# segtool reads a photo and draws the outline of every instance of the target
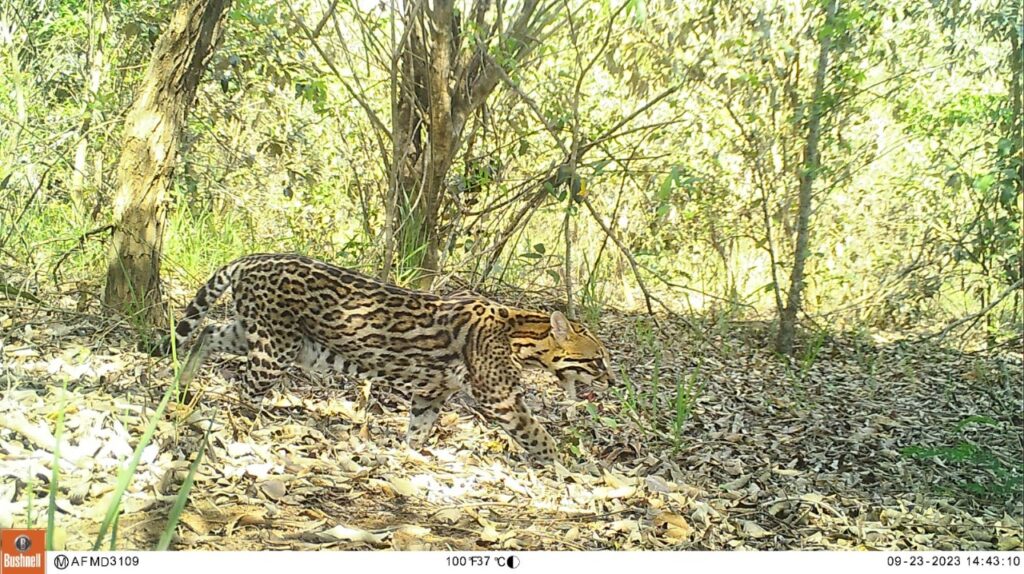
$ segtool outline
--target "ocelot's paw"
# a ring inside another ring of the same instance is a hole
[[[407,447],[413,450],[420,450],[425,446],[426,442],[426,438],[424,437],[416,436],[411,433],[405,437],[405,443]]]
[[[535,461],[538,464],[545,466],[550,466],[560,458],[557,452],[551,452],[547,453],[543,453],[531,456],[531,460]]]

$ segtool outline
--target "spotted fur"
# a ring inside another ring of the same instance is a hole
[[[176,327],[177,342],[183,349],[196,340],[202,340],[199,362],[208,354],[223,352],[247,356],[242,395],[257,408],[264,395],[281,380],[288,365],[295,364],[309,370],[329,370],[410,385],[412,401],[407,440],[415,447],[426,441],[446,399],[459,389],[469,392],[485,415],[496,422],[537,460],[550,461],[556,456],[555,442],[524,405],[520,371],[525,366],[542,368],[554,374],[569,392],[577,382],[607,384],[610,378],[609,355],[602,343],[580,324],[568,321],[561,312],[541,313],[508,307],[475,295],[459,294],[445,297],[396,287],[348,270],[298,255],[260,254],[243,257],[221,268],[200,288]],[[198,329],[211,304],[231,288],[233,292],[234,321]]]

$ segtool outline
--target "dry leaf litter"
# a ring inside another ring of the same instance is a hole
[[[240,362],[227,358],[210,363],[190,385],[183,404],[170,404],[122,502],[118,548],[152,549],[165,526],[169,509],[208,426],[211,439],[173,543],[177,549],[713,549],[1021,549],[1024,495],[1019,482],[999,492],[975,491],[1024,466],[1024,396],[1020,355],[974,355],[910,343],[825,339],[811,361],[784,361],[771,354],[767,328],[742,323],[695,334],[683,321],[663,318],[651,341],[637,336],[650,319],[607,314],[599,328],[624,375],[613,389],[582,389],[579,402],[566,397],[544,373],[527,373],[530,406],[566,448],[562,463],[548,468],[530,467],[501,431],[481,419],[466,396],[449,401],[427,448],[415,452],[402,443],[409,405],[399,390],[374,386],[365,405],[358,382],[293,375],[289,387],[266,401],[260,425],[251,430],[231,414],[238,406],[232,390]],[[119,470],[126,462],[171,380],[170,361],[134,352],[135,342],[114,335],[131,331],[109,320],[59,309],[25,309],[20,303],[0,300],[0,528],[24,525],[30,508],[44,522],[59,408],[66,404],[57,503],[58,544],[69,549],[90,548],[109,503]],[[1000,464],[990,466],[908,455],[905,448],[950,447],[964,442],[980,446]],[[685,417],[676,417],[678,390],[686,389]]]

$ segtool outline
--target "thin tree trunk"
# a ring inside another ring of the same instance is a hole
[[[420,268],[423,254],[419,249],[422,244],[422,194],[425,183],[424,172],[423,115],[428,106],[427,101],[425,71],[427,67],[423,63],[427,61],[422,10],[417,10],[415,5],[408,5],[405,19],[408,41],[401,45],[400,67],[401,73],[398,90],[397,115],[393,121],[393,146],[396,154],[392,161],[397,172],[393,209],[397,264],[401,274]]]
[[[785,308],[782,300],[781,291],[778,274],[778,267],[775,244],[773,239],[771,218],[768,209],[768,199],[767,194],[763,186],[759,186],[761,197],[761,206],[763,220],[765,228],[766,245],[769,257],[771,268],[771,273],[776,309],[780,316],[784,313]]]
[[[1024,23],[1020,21],[1021,15],[1018,11],[1014,28],[1010,32],[1010,50],[1009,61],[1012,72],[1010,89],[1011,105],[1011,112],[1008,122],[1011,142],[1014,146],[1011,156],[1017,158],[1017,185],[1021,186],[1024,182],[1024,46],[1021,46],[1021,38],[1017,32]]]
[[[98,11],[89,30],[95,30],[95,36],[91,41],[91,50],[89,54],[89,66],[88,77],[83,96],[84,107],[82,124],[79,130],[79,136],[74,155],[70,191],[73,205],[77,217],[85,219],[85,183],[87,179],[89,138],[88,133],[91,127],[96,124],[99,117],[97,106],[93,105],[99,92],[104,64],[104,45],[108,24],[108,6],[104,1],[99,7],[91,6]]]
[[[825,34],[822,38],[808,120],[808,132],[803,164],[799,173],[799,185],[797,235],[787,305],[781,316],[776,348],[779,353],[788,354],[792,352],[794,343],[796,319],[801,307],[801,299],[805,281],[804,270],[809,248],[810,221],[813,183],[818,171],[820,162],[819,152],[821,105],[831,46],[831,35]],[[836,15],[838,0],[830,0],[823,28],[830,29]]]
[[[401,144],[403,140],[401,136],[408,132],[399,128],[399,100],[400,96],[399,73],[400,57],[403,52],[398,45],[396,22],[398,18],[395,0],[390,0],[390,32],[392,51],[390,71],[390,91],[392,127],[392,154],[389,172],[389,183],[385,198],[384,244],[383,263],[379,277],[383,281],[389,281],[391,277],[395,252],[395,231],[400,167],[403,161],[404,150]]]
[[[565,253],[563,265],[563,279],[566,295],[566,316],[572,320],[577,320],[574,302],[573,291],[574,287],[572,273],[572,247],[573,239],[571,231],[572,198],[566,204],[565,214],[563,220],[563,233],[565,241]]]
[[[430,15],[432,42],[430,52],[430,65],[427,87],[429,118],[428,145],[429,154],[426,169],[426,183],[422,200],[423,211],[422,226],[423,245],[425,250],[421,266],[423,271],[420,280],[421,287],[428,287],[432,282],[439,268],[439,216],[446,178],[455,144],[452,128],[452,100],[449,84],[454,55],[452,31],[454,14],[452,0],[435,0]]]
[[[20,148],[22,133],[28,130],[31,123],[28,110],[26,92],[29,88],[27,65],[23,67],[17,50],[11,43],[9,55],[14,72],[12,80],[17,118],[19,127],[15,130],[11,148],[17,152]],[[35,154],[31,149],[24,154],[25,178],[25,183],[30,195],[38,192],[41,184],[36,164],[33,158]]]
[[[397,106],[393,105],[393,161],[396,172],[389,192],[394,199],[392,226],[395,242],[392,258],[385,244],[385,270],[393,266],[392,259],[397,259],[397,267],[418,273],[420,287],[429,286],[440,267],[442,239],[440,225],[448,200],[447,177],[456,153],[462,144],[468,119],[483,106],[504,73],[486,52],[491,37],[514,38],[518,43],[512,59],[522,61],[537,44],[550,20],[536,16],[538,0],[525,0],[503,30],[504,17],[491,24],[484,23],[490,4],[487,0],[475,0],[465,15],[476,23],[469,27],[460,15],[456,16],[453,0],[436,0],[430,3],[409,3],[404,19],[408,42],[399,42],[395,49],[401,51],[398,83]],[[474,42],[463,42],[459,30],[481,36]],[[497,13],[502,14],[503,3],[499,1]]]
[[[222,21],[231,0],[182,0],[156,45],[136,100],[126,117],[124,142],[118,166],[118,188],[114,201],[115,229],[104,297],[105,304],[156,325],[164,324],[160,280],[160,270],[167,190],[170,186],[178,149],[187,114],[195,98],[196,90],[209,58],[222,36]]]
[[[1024,49],[1021,45],[1021,37],[1016,33],[1024,22],[1020,21],[1022,16],[1018,10],[1014,26],[1009,35],[1011,47],[1009,58],[1012,75],[1010,94],[1011,98],[1011,116],[1009,121],[1010,141],[1014,147],[1010,157],[1017,160],[1017,175],[1015,184],[1017,196],[1024,192]],[[1013,317],[1018,321],[1021,317],[1021,307],[1024,297],[1018,290],[1014,296]],[[1024,277],[1024,253],[1018,251],[1017,264],[1017,278]]]

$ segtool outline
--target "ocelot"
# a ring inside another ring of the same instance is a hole
[[[286,254],[254,254],[237,259],[218,270],[198,291],[176,328],[176,341],[182,349],[199,341],[195,369],[208,354],[223,352],[246,356],[242,388],[244,398],[258,410],[261,399],[283,378],[285,369],[292,363],[308,370],[332,370],[410,386],[412,400],[407,440],[414,448],[426,441],[446,399],[459,390],[468,391],[485,416],[495,421],[539,462],[554,460],[557,445],[525,406],[520,376],[524,365],[549,370],[570,392],[577,382],[605,385],[612,379],[607,348],[581,324],[569,321],[561,312],[543,313],[512,308],[475,295],[443,296],[400,288],[305,256]],[[196,336],[197,330],[210,305],[230,287],[233,292],[234,321],[206,327]]]

